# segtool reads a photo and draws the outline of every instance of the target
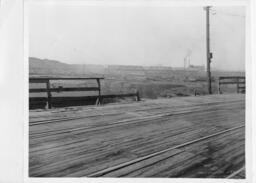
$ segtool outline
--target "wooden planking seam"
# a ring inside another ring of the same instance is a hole
[[[76,131],[85,130],[86,130],[86,132],[98,130],[103,130],[107,128],[110,128],[118,126],[127,125],[142,122],[148,122],[146,121],[142,121],[148,119],[153,119],[165,117],[171,116],[184,114],[188,114],[198,112],[202,112],[206,110],[204,109],[202,110],[190,111],[174,113],[171,112],[171,113],[160,114],[156,115],[141,117],[129,119],[127,119],[115,122],[108,125],[103,126],[99,127],[91,128],[85,127],[81,127],[73,129],[60,131],[61,132],[56,132],[56,130],[53,130],[54,135],[63,133],[68,133]],[[31,138],[36,137],[40,137],[40,135],[34,135],[30,133],[30,136]],[[49,132],[45,132],[48,136],[50,135]],[[43,131],[42,134],[44,134]],[[141,121],[136,121],[139,120]]]
[[[131,177],[148,177],[153,176],[156,172],[160,172],[163,171],[172,166],[172,167],[175,166],[181,162],[188,160],[195,156],[191,153],[185,152],[181,153],[180,153],[173,157],[174,156],[171,156],[164,161],[161,161],[157,162],[151,166],[143,167],[142,168],[127,174],[126,176]],[[106,173],[105,177],[108,177]]]
[[[227,98],[230,102],[233,97],[238,97],[238,95],[216,95],[215,97],[211,96],[209,97],[209,96],[191,97],[186,97],[184,101],[194,102],[194,104],[200,104],[210,102],[210,100],[206,100],[204,99],[210,98],[216,100],[214,101],[225,102]],[[120,106],[123,106],[119,104],[112,104],[110,105],[103,106],[97,107],[90,107],[91,110],[95,109],[99,110],[102,109],[106,109],[108,110],[112,108],[114,109],[116,108],[120,109]],[[145,105],[149,104],[154,106],[155,105],[155,101],[145,101],[141,103],[136,103],[126,104],[126,108],[125,106],[126,109],[128,105],[132,107],[140,105]],[[178,103],[180,104],[182,100],[182,98],[174,98],[170,100],[174,103],[178,100],[180,101]],[[158,99],[157,102],[162,101],[160,102],[162,105],[167,103],[166,100],[167,99]],[[54,109],[56,110],[51,110],[51,113],[57,113],[61,110],[59,109]],[[87,106],[86,108],[80,109],[78,110],[88,110],[89,107]],[[33,113],[30,113],[31,115],[36,112],[30,111]],[[65,108],[65,111],[61,111],[64,112],[67,110]],[[192,98],[190,99],[188,101],[188,98]],[[243,98],[239,97],[241,98],[240,100]],[[199,100],[200,102],[197,101]],[[184,105],[183,103],[182,105]],[[37,111],[36,113],[38,113]]]
[[[45,132],[45,134],[50,135],[48,133],[51,131],[47,131],[49,132]],[[83,127],[86,128],[90,128],[88,127]],[[123,122],[125,122],[124,120]],[[163,115],[163,117],[164,117],[164,116]],[[131,119],[130,118],[130,120],[131,120]],[[128,121],[129,121],[129,120],[128,119]]]
[[[128,109],[126,108],[132,107],[131,109],[135,111],[145,110],[152,109],[156,109],[160,107],[153,107],[157,104],[154,103],[149,106],[143,105],[142,105],[143,103],[138,104],[139,103],[134,103],[130,105],[125,104],[120,108],[118,105],[118,111],[122,110],[126,111]],[[207,105],[214,105],[218,104],[223,103],[222,99],[221,101],[204,103],[191,104],[187,105],[182,104],[176,105],[170,105],[168,102],[165,107],[173,107],[177,108],[178,107],[191,106],[195,106],[202,105],[200,106]],[[75,114],[79,113],[89,112],[90,114],[98,111],[100,112],[104,111],[111,111],[111,110],[108,109],[112,106],[110,105],[106,105],[108,106],[100,107],[95,107],[91,109],[86,108],[76,113]],[[49,114],[54,114],[54,112],[53,111],[49,111],[43,112],[45,111],[40,111],[40,113],[45,113],[45,115],[38,115],[38,112],[36,112],[36,115],[33,115],[35,113],[31,112],[33,113],[30,112],[30,117],[32,114],[34,117],[34,118],[38,117],[42,117],[41,118],[46,115],[49,116]],[[66,110],[59,113],[56,114],[59,115],[61,114],[64,115],[70,115],[71,112],[73,114],[75,113],[72,111],[66,111]],[[238,102],[242,102],[243,100],[239,99],[241,100],[231,100],[228,102],[233,103]],[[137,109],[133,107],[137,106],[137,104],[142,109]],[[117,108],[113,108],[112,111],[115,111],[116,111]],[[161,103],[157,105],[159,105],[163,106]],[[146,106],[146,108],[144,107]]]
[[[170,153],[169,152],[165,152],[167,153],[160,155],[162,156],[157,156],[153,158],[153,160],[148,161],[146,160],[141,162],[141,164],[135,164],[134,166],[130,166],[130,168],[128,168],[124,169],[124,172],[121,169],[122,172],[121,173],[122,174],[125,174],[131,170],[137,169],[141,169],[140,168],[152,165],[152,164],[157,162],[166,160],[166,159],[181,153],[185,151],[178,150],[174,150],[174,151]],[[72,175],[86,174],[86,171],[83,170],[79,172],[74,172],[74,173],[70,175],[74,176]],[[111,173],[116,174],[118,173],[117,172],[113,172]],[[119,174],[120,174],[120,172],[119,171],[118,174]],[[120,175],[117,175],[119,176],[120,176]]]
[[[201,152],[197,153],[198,154],[192,153],[196,155],[194,156],[201,156]],[[180,150],[185,151],[186,151],[187,153],[188,149],[179,148]],[[112,174],[111,173],[107,175],[109,176],[107,177],[111,176],[112,178]],[[208,158],[201,157],[203,158],[201,159],[205,159],[204,160]],[[125,172],[126,168],[127,167],[123,168]],[[118,173],[115,174],[115,171],[114,174],[115,175],[118,175]],[[218,139],[222,139],[220,138],[218,137]],[[119,170],[116,171],[119,172]],[[197,147],[192,147],[195,148]],[[133,171],[135,171],[134,169]],[[223,137],[222,136],[222,138],[223,138]],[[197,144],[197,143],[196,142],[196,144]],[[194,145],[195,145],[195,144],[194,143]],[[197,150],[198,152],[198,149]],[[174,156],[174,158],[175,158],[175,157]],[[193,160],[192,159],[192,161],[193,161]],[[192,164],[193,164],[193,163],[192,162]],[[121,170],[122,170],[122,169],[121,168]]]
[[[88,158],[89,158],[89,157],[88,156]],[[45,166],[45,168],[46,168],[46,167]],[[47,169],[48,169],[48,168],[47,167]]]
[[[85,141],[84,140],[80,138],[81,142]],[[66,142],[65,144],[65,148],[67,146]],[[152,138],[151,136],[150,138]],[[153,133],[153,135],[154,135],[154,134]],[[74,142],[75,142],[75,141],[74,140]],[[71,142],[70,141],[70,143],[71,143]],[[73,142],[72,141],[72,143],[73,143]],[[64,144],[63,143],[63,145],[64,145]],[[82,144],[82,146],[83,146],[83,145]]]
[[[74,154],[73,150],[77,150],[81,149],[81,150],[86,149],[88,148],[83,144],[80,144],[79,147],[75,144],[72,143],[71,145],[77,147],[77,149],[75,147],[75,149],[72,147],[68,148],[70,149],[70,153],[73,154]],[[168,130],[167,130],[164,136],[160,136],[164,139],[166,139],[171,136],[171,137],[176,135],[180,133],[179,131],[175,130],[174,134],[172,134],[168,133]],[[132,141],[128,141],[126,142],[128,146],[133,148],[133,146],[128,145],[134,141],[134,140]],[[119,144],[119,142],[115,142],[115,144],[109,144],[108,142],[108,146],[113,146],[117,144]],[[44,151],[43,153],[48,155],[49,154],[51,153]],[[182,132],[184,132],[188,129],[182,129],[181,128]],[[147,140],[145,143],[147,143],[147,144],[151,142]],[[146,139],[152,140],[152,138],[150,137]],[[137,143],[135,144],[138,144],[137,139],[135,139]],[[52,149],[52,148],[49,150],[54,150],[57,148]],[[96,147],[98,147],[97,143],[95,146]],[[125,143],[122,143],[122,145],[125,145]],[[105,148],[107,147],[103,147],[101,148]],[[68,145],[63,146],[65,147]],[[98,149],[93,150],[95,151]],[[151,136],[154,137],[154,135]],[[94,153],[96,152],[91,152]],[[60,148],[59,150],[61,150]],[[107,148],[106,150],[108,150]],[[40,150],[39,152],[41,152]],[[158,140],[158,137],[157,138]],[[82,147],[84,148],[81,148]]]
[[[76,138],[71,138],[71,134],[66,136],[58,135],[57,135],[52,138],[46,138],[34,139],[33,142],[34,143],[39,142],[38,147],[40,146],[43,147],[47,144],[51,144],[52,143],[53,145],[62,141],[68,140],[70,143],[71,141],[75,142],[80,139],[87,140],[86,137],[86,135],[82,133],[78,133],[80,134],[72,134]],[[104,145],[107,145],[112,144],[111,147],[114,150],[113,148],[117,145],[118,145],[118,142],[127,142],[127,148],[133,147],[130,145],[134,144],[136,144],[131,141],[129,142],[124,139],[125,136],[121,135],[121,136],[117,134],[112,136],[117,137],[115,138],[111,137],[110,134],[111,131],[110,130],[106,130],[108,131],[110,140],[111,140],[110,143],[104,144],[102,144],[100,148],[97,150],[95,147],[95,152],[100,151],[101,151],[104,149]],[[214,125],[216,123],[211,123],[214,121],[215,120],[211,120],[212,122],[210,122],[207,118],[207,121],[203,122],[203,119],[201,122],[207,125],[203,125],[203,128],[205,128],[205,132],[206,132],[208,127],[210,127],[210,123],[217,127],[216,128],[220,129],[222,128],[226,128],[229,126],[233,126],[239,122],[237,121],[238,122],[231,121],[231,118],[230,118],[222,125],[221,123],[217,123],[218,124]],[[87,157],[93,158],[93,151],[91,151],[92,154],[90,155],[88,154],[84,151],[86,147],[90,147],[89,144],[84,144],[86,145],[83,151],[83,148],[79,149],[80,144],[74,144],[74,146],[72,148],[70,145],[70,152],[71,150],[71,149],[77,146],[77,150],[78,150],[77,154],[81,153],[85,153],[89,156]],[[224,113],[219,116],[218,114],[218,118],[214,118],[214,119],[224,121],[225,119],[225,115],[227,115],[230,113],[228,112],[223,111],[221,112]],[[65,175],[60,172],[59,166],[56,167],[54,167],[58,169],[59,173],[56,172],[57,170],[51,173],[49,172],[48,176],[49,175],[58,175]],[[99,136],[101,139],[102,137],[103,139],[104,135],[98,135],[101,133],[97,132],[95,135],[93,134],[92,133],[93,137],[89,139],[96,138]],[[145,132],[150,134],[149,138],[154,138],[154,135],[158,135],[153,131],[147,132],[147,131]],[[243,118],[239,118],[239,112],[238,115],[233,115],[232,114],[232,118],[237,119],[235,120],[242,119]],[[100,161],[99,163],[95,162],[97,167],[94,168],[96,168],[95,170],[100,167],[99,164],[101,162],[103,163],[103,161]],[[197,119],[200,121],[204,117],[200,118],[202,117],[197,118],[193,117],[194,118],[193,120]],[[192,121],[192,124],[200,124],[200,122]],[[57,154],[54,155],[54,151],[51,158],[58,157]],[[157,143],[157,138],[155,138],[155,140],[149,143]],[[126,132],[126,136],[130,134],[131,135],[133,134],[123,131],[123,128],[121,132]],[[60,150],[64,152],[68,152],[64,149],[60,149],[56,151],[55,152],[56,152]],[[36,160],[38,157],[40,161],[40,157],[38,156],[34,156],[34,160]],[[109,165],[112,163],[108,160],[110,162],[103,166]],[[159,148],[161,148],[165,145],[165,143],[163,143],[163,146],[159,146]],[[120,145],[120,148],[124,148],[126,149],[125,145],[122,147]],[[49,126],[49,128],[56,127],[54,126]],[[120,136],[122,139],[122,141],[119,141]],[[243,113],[240,113],[241,117],[243,116]],[[46,144],[44,144],[44,140],[48,140],[46,141]],[[61,140],[62,137],[65,137],[65,139]],[[236,112],[234,113],[238,114],[236,113],[239,111],[235,110]],[[133,127],[136,128],[137,124]],[[60,166],[65,165],[65,162],[64,164],[60,165]],[[159,110],[162,110],[162,108],[159,108]],[[158,113],[158,111],[153,112],[156,113]],[[160,121],[163,120],[165,119],[160,119]],[[90,163],[90,165],[91,165],[93,166],[94,165]],[[66,175],[70,174],[67,172],[66,172],[67,173]],[[64,145],[63,148],[65,148],[65,145],[63,144]],[[242,106],[239,103],[240,107]],[[51,160],[54,162],[54,159]],[[164,130],[160,130],[161,132]],[[41,152],[43,151],[39,151],[37,152]],[[82,161],[84,160],[82,157]],[[191,118],[191,114],[190,117],[188,116],[190,118]],[[147,148],[148,150],[150,149],[148,148]],[[60,126],[61,128],[61,123]],[[163,137],[162,135],[161,138]],[[40,140],[40,139],[41,139],[41,143]],[[119,161],[118,159],[117,162]]]
[[[135,120],[139,118],[129,118],[131,119],[122,120],[117,122],[117,123],[120,122],[124,122],[132,120]],[[184,111],[180,112],[175,114],[177,114],[182,115],[182,114]],[[226,109],[220,109],[218,110],[222,110],[222,111]],[[235,109],[233,108],[229,108],[233,110]],[[148,116],[149,119],[151,116]],[[164,118],[165,113],[163,116]],[[160,116],[161,114],[161,113],[159,114]],[[155,116],[153,115],[152,115],[153,117]],[[81,125],[83,124],[82,122]],[[174,114],[176,113],[172,113]],[[185,112],[184,114],[186,114]],[[35,131],[34,133],[36,133]],[[188,112],[189,112],[189,111],[188,110]],[[162,113],[162,114],[163,114],[164,113]],[[170,114],[171,116],[171,113]],[[116,123],[116,122],[115,121],[115,123]],[[73,123],[72,122],[72,124],[73,124]],[[92,122],[92,124],[93,124],[93,123]],[[33,129],[33,128],[32,127],[32,129]]]
[[[81,142],[85,141],[83,140],[85,139],[81,139],[80,137]],[[65,145],[66,146],[67,146],[66,142]],[[153,135],[154,135],[154,134],[153,133]],[[74,142],[75,142],[75,141],[74,140]],[[70,141],[70,143],[71,143],[71,142]],[[73,143],[73,142],[72,141],[72,143]],[[38,143],[37,142],[37,144],[38,144]]]
[[[178,145],[155,153],[139,158],[136,159],[119,165],[112,167],[109,168],[89,175],[87,176],[91,177],[100,176],[112,171],[116,170],[129,165],[136,163],[141,161],[163,153],[169,151],[173,149],[176,149],[190,144],[195,143],[199,141],[207,139],[221,134],[226,133],[230,131],[236,130],[244,127],[246,125],[242,125],[237,127],[236,127],[213,134],[207,136],[194,140]]]
[[[220,120],[221,118],[216,119],[218,118],[214,119],[215,120]],[[207,128],[208,124],[205,123]],[[225,123],[225,125],[226,125],[226,124]],[[44,139],[44,141],[45,141],[45,140]],[[37,141],[37,143],[38,143],[38,142]]]
[[[81,146],[81,145],[80,144],[80,146]],[[85,147],[86,147],[86,146],[85,145]],[[70,149],[71,151],[71,148]]]
[[[101,112],[102,113],[95,114],[91,114],[91,111],[89,116],[70,117],[63,118],[59,118],[42,120],[34,121],[30,121],[30,125],[34,125],[47,123],[52,122],[59,122],[69,120],[73,120],[80,119],[84,118],[91,117],[99,115],[101,116],[108,115],[112,115],[120,113],[124,113],[128,110],[127,109],[125,110],[117,113],[115,112],[109,113],[109,111],[105,114]],[[156,107],[152,108],[144,109],[131,110],[135,112],[149,110],[154,110],[160,108],[158,109],[163,109],[163,107]],[[203,104],[209,107],[211,107],[208,105],[218,105],[222,104],[222,105],[224,104],[220,102],[214,102],[216,103],[211,103]],[[199,104],[195,105],[186,105],[185,107],[199,107],[203,106],[202,104]],[[168,106],[168,108],[184,108],[184,104],[179,106]],[[243,101],[234,101],[232,102],[228,102],[231,103],[239,103]],[[166,107],[165,108],[166,110]]]
[[[185,160],[185,164],[186,163],[188,167],[187,168],[188,168],[195,165],[197,163],[203,163],[201,162],[205,160],[208,158],[201,156],[201,153],[198,154],[193,157],[193,159],[190,159],[190,162],[186,162]],[[118,170],[113,172],[114,173],[107,174],[107,177],[119,176],[123,176],[125,175],[120,175],[120,172],[121,170],[122,173],[122,169]],[[184,169],[183,163],[182,161],[180,165],[183,165],[179,167],[178,168],[177,166],[178,170],[176,168],[176,173],[175,173],[171,176],[176,176],[177,172],[180,172],[181,170],[186,171],[186,168]],[[159,174],[157,173],[158,169],[157,169],[156,170],[151,172],[155,172],[153,174],[145,175],[144,174],[142,175],[143,177],[148,176],[154,176],[154,178],[156,173],[159,178]],[[164,170],[168,174],[164,175],[161,175],[161,177],[166,177],[164,176],[170,175],[170,171],[168,170]],[[136,170],[137,169],[133,169],[132,172],[135,172]],[[195,157],[197,157],[200,156],[197,160]],[[126,166],[123,171],[126,171]],[[173,166],[171,172],[173,172],[173,168],[174,168]],[[128,174],[127,174],[126,176],[132,176]],[[184,151],[183,149],[180,150]],[[131,164],[130,167],[132,167]],[[156,167],[158,168],[160,167]]]

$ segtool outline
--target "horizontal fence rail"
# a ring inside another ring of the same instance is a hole
[[[51,92],[67,92],[82,91],[97,91],[100,89],[97,87],[73,87],[75,88],[71,87],[73,88],[68,87],[68,88],[59,87],[57,88],[49,88],[51,89],[43,88],[39,88],[29,89],[29,92],[32,93],[38,93],[50,91]]]
[[[237,93],[244,93],[246,88],[246,81],[245,76],[227,76],[223,77],[219,77],[218,80],[218,93],[220,94],[222,93],[221,89],[221,85],[234,84],[235,84],[237,89]]]
[[[44,83],[49,81],[50,80],[99,80],[97,79],[101,80],[105,78],[103,77],[98,77],[82,78],[77,78],[73,77],[75,78],[69,77],[68,78],[62,77],[55,77],[57,78],[51,77],[32,77],[34,78],[29,78],[29,82],[32,83]]]

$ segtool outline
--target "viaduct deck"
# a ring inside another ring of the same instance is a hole
[[[108,177],[186,177],[245,178],[244,172],[233,173],[243,168],[245,164],[245,94],[225,94],[216,95],[150,100],[124,104],[112,104],[103,106],[62,108],[47,110],[36,110],[30,111],[29,118],[29,176],[34,177],[99,177],[103,176]]]

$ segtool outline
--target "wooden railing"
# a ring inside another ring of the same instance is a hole
[[[47,84],[45,88],[30,88],[29,91],[31,93],[46,93],[48,97],[30,97],[29,102],[30,100],[30,106],[34,105],[38,105],[42,107],[43,103],[47,102],[46,103],[47,107],[51,109],[53,104],[59,106],[67,106],[75,104],[84,105],[92,104],[93,100],[96,103],[93,103],[97,105],[101,104],[103,99],[114,98],[136,97],[136,101],[140,101],[140,96],[138,91],[134,93],[120,94],[116,94],[102,95],[101,88],[101,80],[105,78],[43,78],[39,77],[41,78],[29,78],[29,83],[43,83]],[[54,80],[96,80],[97,82],[97,87],[65,87],[60,86],[56,88],[51,87],[51,81],[53,81]],[[76,92],[78,91],[98,91],[98,95],[96,96],[81,96],[71,97],[67,96],[63,97],[52,97],[52,92],[57,92],[55,93],[64,92]]]
[[[219,77],[218,82],[218,93],[220,94],[222,93],[221,89],[221,85],[224,85],[235,84],[236,86],[237,93],[244,93],[246,88],[245,85],[245,77],[243,76],[227,76],[225,77]]]
[[[32,93],[39,93],[46,92],[47,94],[47,104],[49,109],[53,108],[52,107],[52,96],[51,92],[65,92],[84,91],[98,91],[98,97],[96,103],[96,104],[100,104],[101,100],[101,85],[100,80],[105,79],[103,78],[98,77],[96,78],[29,78],[29,83],[44,83],[46,84],[46,88],[35,88],[29,89],[29,92]],[[53,80],[96,80],[97,82],[98,87],[68,87],[64,88],[61,86],[60,86],[57,88],[51,88],[50,85],[50,81],[52,81]]]

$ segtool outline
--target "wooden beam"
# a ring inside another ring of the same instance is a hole
[[[235,79],[238,81],[236,81],[237,93],[239,93],[239,85],[240,81],[239,83],[239,78]]]
[[[70,103],[74,103],[84,101],[85,104],[87,100],[88,101],[95,101],[93,102],[95,105],[95,102],[98,98],[100,96],[96,95],[94,96],[83,96],[65,97],[52,97],[51,95],[51,105],[54,106],[55,104],[62,103],[66,103],[68,107],[69,102]],[[131,97],[135,97],[137,101],[140,101],[140,96],[138,99],[138,93],[130,93],[126,94],[120,94],[114,95],[116,94],[110,95],[101,95],[101,103],[103,99],[112,98],[122,98]],[[30,97],[29,100],[29,106],[39,105],[43,103],[48,102],[48,97]]]
[[[98,89],[98,98],[96,102],[96,105],[99,105],[101,102],[101,86],[100,79],[97,79]]]
[[[140,97],[138,89],[136,92],[136,97],[137,101],[140,101],[141,100]]]
[[[245,89],[247,87],[243,86],[239,86],[239,89]]]
[[[93,80],[100,79],[104,79],[104,77],[89,77],[91,78],[87,77],[85,78],[77,77],[73,77],[75,78],[69,77],[68,78],[66,77],[61,78],[63,77],[31,77],[30,79],[29,77],[29,82],[43,81],[52,80]]]
[[[43,78],[29,78],[29,83],[46,83],[50,80],[49,79]]]
[[[245,76],[223,76],[219,77],[220,80],[227,79],[237,79],[237,78],[241,79],[245,79]]]
[[[245,82],[243,81],[226,81],[218,83],[221,85],[224,84],[237,84],[237,83],[241,84],[245,84]]]
[[[221,94],[221,91],[220,84],[221,86],[220,81],[220,77],[218,80],[218,94]]]
[[[47,90],[46,88],[47,92],[47,99],[48,109],[51,109],[52,107],[51,97],[52,97],[50,89],[50,82],[48,79],[48,82],[46,84]]]
[[[97,87],[70,87],[68,88],[50,88],[49,91],[52,92],[67,92],[82,91],[97,91],[100,89]],[[49,90],[46,88],[32,88],[34,89],[29,89],[29,92],[32,93],[39,93],[46,92]]]
[[[96,95],[94,96],[82,96],[66,97],[52,97],[52,101],[61,101],[66,99],[69,100],[78,100],[91,99],[95,99],[99,96]],[[127,94],[115,94],[105,95],[101,95],[102,98],[118,98],[133,97],[137,97],[137,93],[129,93]],[[29,99],[31,102],[42,101],[46,101],[46,97],[30,97]]]

